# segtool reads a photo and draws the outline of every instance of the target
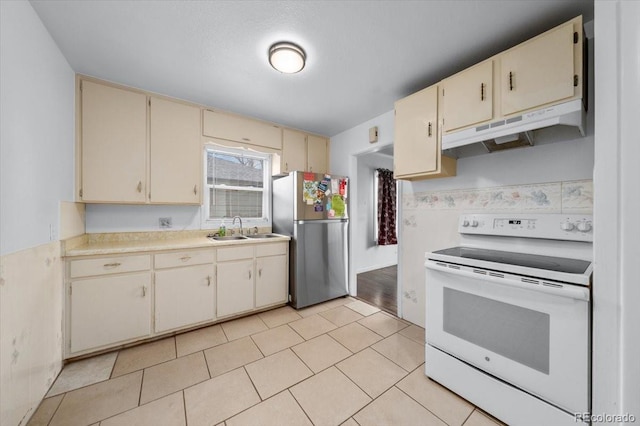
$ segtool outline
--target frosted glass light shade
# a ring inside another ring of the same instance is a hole
[[[269,51],[269,62],[273,68],[283,73],[296,73],[302,70],[305,65],[306,56],[303,50],[297,45],[290,43],[283,42],[281,43],[277,43],[272,46]]]

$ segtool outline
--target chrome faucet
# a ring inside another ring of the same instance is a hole
[[[240,224],[240,235],[243,235],[243,229],[242,220],[240,216],[235,216],[233,217],[232,226],[236,225],[235,224],[237,218],[238,219]]]

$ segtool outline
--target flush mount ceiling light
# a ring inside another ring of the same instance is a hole
[[[269,50],[269,62],[273,68],[283,73],[296,73],[302,70],[305,66],[306,56],[304,50],[295,44],[287,42],[280,42],[271,46]]]

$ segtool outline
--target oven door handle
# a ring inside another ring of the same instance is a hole
[[[585,301],[589,301],[590,299],[588,287],[564,284],[560,287],[550,285],[527,283],[522,282],[512,278],[503,277],[497,277],[468,271],[437,264],[428,260],[425,264],[426,268],[436,271],[470,278],[483,280],[493,283],[510,287],[515,287],[536,292],[540,292],[562,297]]]

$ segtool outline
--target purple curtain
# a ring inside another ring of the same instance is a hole
[[[393,172],[387,169],[377,169],[378,177],[378,245],[392,245],[397,244],[396,227],[396,182],[393,176]]]

